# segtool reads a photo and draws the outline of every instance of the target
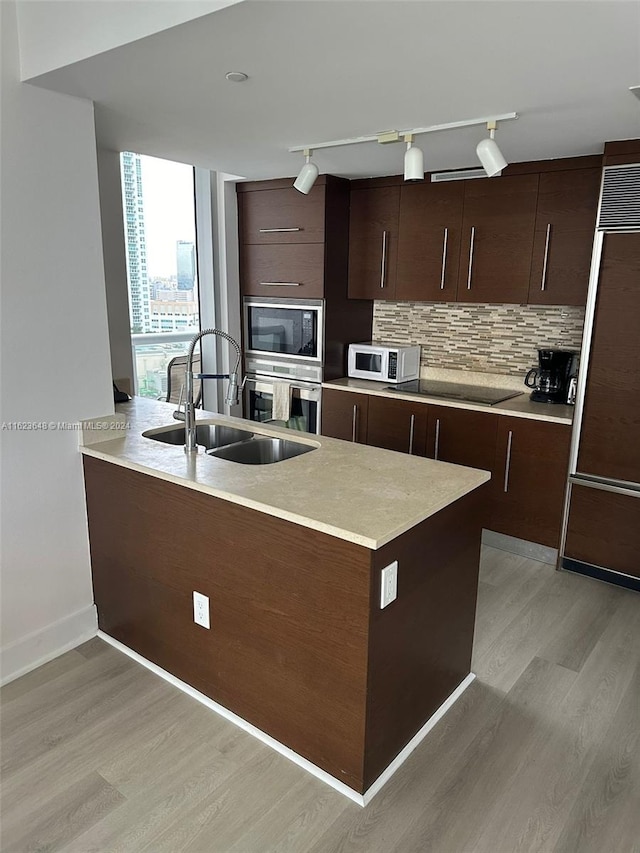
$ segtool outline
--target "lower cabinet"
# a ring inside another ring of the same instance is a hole
[[[427,456],[437,460],[492,471],[494,467],[498,415],[468,410],[429,405],[427,439]]]
[[[567,477],[571,430],[569,425],[500,416],[498,422],[493,484],[492,519],[489,527],[494,531],[555,548],[559,545],[563,506]]]
[[[559,546],[568,465],[571,431],[570,425],[554,423],[358,393],[323,389],[322,435],[362,442],[375,446],[490,471],[492,475],[491,498],[485,502],[483,526],[494,531],[554,548]]]
[[[321,407],[321,433],[326,436],[354,442],[367,443],[367,434],[369,395],[365,394],[328,389],[323,389]]]
[[[426,437],[428,413],[428,406],[422,403],[405,400],[399,400],[375,396],[371,396],[369,400],[367,443],[374,446],[421,456],[426,456]]]

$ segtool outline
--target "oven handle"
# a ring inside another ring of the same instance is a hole
[[[292,391],[298,391],[301,399],[307,400],[318,401],[321,395],[321,386],[310,384],[309,386],[289,383]],[[246,380],[246,387],[264,393],[272,393],[274,385],[279,384],[279,380],[270,381],[251,377]]]

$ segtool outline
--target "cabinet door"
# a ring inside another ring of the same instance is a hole
[[[349,273],[348,294],[350,298],[365,299],[395,299],[396,268],[398,245],[398,227],[400,192],[400,186],[361,188],[352,190],[350,200],[349,253]]]
[[[396,290],[396,298],[400,300],[433,301],[455,301],[458,274],[464,188],[462,182],[434,183],[427,182],[423,184],[406,184],[401,187]]]
[[[606,234],[604,241],[588,372],[577,467],[579,472],[622,481],[640,484],[640,233]]]
[[[568,425],[499,416],[498,420],[493,500],[491,530],[554,548],[558,548],[563,510],[564,495],[567,477],[571,429]]]
[[[568,171],[541,173],[539,180],[538,200],[528,302],[534,304],[584,305],[586,301],[601,176],[601,170],[593,168]]]
[[[457,298],[461,302],[526,303],[528,294],[537,199],[538,174],[513,176],[464,181],[464,207]]]
[[[255,245],[245,245],[241,247],[241,263],[240,270],[241,292],[246,295],[274,296],[288,298],[321,298],[324,293],[324,244],[320,243],[310,244],[289,244],[265,246]]]
[[[428,412],[428,406],[423,403],[416,403],[412,401],[391,399],[372,395],[369,400],[369,408],[367,442],[370,445],[420,456],[426,456],[426,435]]]
[[[640,497],[610,492],[575,484],[572,486],[564,557],[640,578]]]
[[[427,456],[438,460],[485,470],[492,472],[494,467],[496,447],[497,415],[467,410],[429,405],[429,412],[427,438]]]
[[[291,186],[286,188],[257,190],[239,193],[241,242],[251,244],[310,243],[324,242],[325,204],[325,185],[316,185],[308,195],[301,194]]]
[[[324,388],[322,392],[321,413],[321,431],[322,435],[345,440],[366,443],[367,438],[368,405],[369,397],[365,394]]]

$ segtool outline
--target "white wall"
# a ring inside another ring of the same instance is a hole
[[[2,422],[73,422],[86,417],[98,417],[113,411],[99,211],[93,104],[19,83],[19,65],[15,3],[0,1],[2,73],[2,200],[1,311],[0,344],[1,366],[0,399]],[[8,679],[92,635],[95,628],[81,466],[76,431],[60,429],[19,431],[4,428],[1,432],[1,641],[3,679]]]
[[[234,4],[242,0],[148,0],[26,0],[18,4],[18,21],[21,52],[21,79],[25,80],[180,24]]]
[[[132,348],[131,344],[124,228],[120,170],[120,156],[119,152],[98,148],[98,170],[104,268],[112,374],[114,379],[129,378],[130,388],[134,388]]]

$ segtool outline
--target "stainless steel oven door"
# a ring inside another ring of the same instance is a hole
[[[245,384],[244,395],[245,417],[253,421],[275,424],[294,430],[320,434],[321,386],[314,383],[292,382],[264,376],[248,376]],[[274,397],[276,384],[284,391],[289,390],[289,417],[285,420],[274,419]]]
[[[244,350],[247,355],[275,358],[283,357],[288,361],[296,361],[303,363],[322,364],[324,329],[323,323],[324,313],[324,300],[290,300],[271,298],[246,297],[243,301],[244,341]]]

